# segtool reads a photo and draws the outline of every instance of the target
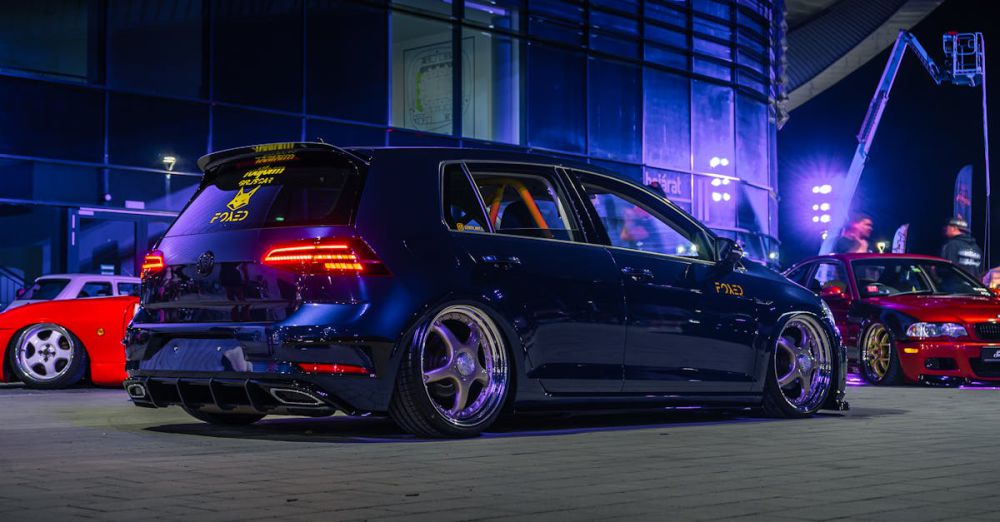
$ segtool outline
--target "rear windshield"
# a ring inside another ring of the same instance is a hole
[[[70,279],[54,279],[39,279],[19,298],[26,300],[50,300],[55,298],[69,283]]]
[[[327,151],[297,151],[293,152],[265,154],[254,158],[236,160],[208,173],[202,186],[168,231],[166,236],[174,236],[242,229],[285,226],[318,225],[345,225],[350,223],[358,201],[361,179],[355,164],[348,159]]]

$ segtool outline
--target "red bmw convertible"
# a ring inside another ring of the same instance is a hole
[[[1000,298],[954,264],[940,258],[903,254],[837,254],[809,258],[796,264],[785,273],[786,277],[817,293],[831,309],[848,351],[849,360],[856,362],[863,377],[873,384],[897,384],[905,382],[949,383],[958,384],[969,381],[1000,381]]]
[[[31,304],[0,313],[0,350],[3,356],[0,366],[0,382],[19,381],[32,388],[60,388],[70,386],[86,379],[97,385],[118,386],[125,378],[125,358],[122,344],[125,328],[131,320],[138,302],[138,297],[122,296],[49,301]]]

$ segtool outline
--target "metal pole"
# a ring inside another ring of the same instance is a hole
[[[982,40],[980,41],[982,52],[983,63],[982,86],[983,133],[984,137],[985,167],[986,199],[985,225],[984,242],[985,267],[988,271],[991,267],[990,261],[990,250],[991,190],[988,127],[987,94],[986,71],[986,63],[985,44]]]

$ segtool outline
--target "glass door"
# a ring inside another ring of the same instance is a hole
[[[67,271],[73,273],[90,273],[111,275],[138,276],[143,256],[163,234],[175,216],[167,213],[126,212],[87,208],[71,209],[69,216],[69,231]]]

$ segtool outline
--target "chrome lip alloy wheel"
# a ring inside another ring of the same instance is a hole
[[[870,329],[866,337],[863,351],[864,365],[876,381],[881,381],[886,375],[889,369],[891,360],[889,332],[884,326],[876,324]]]
[[[26,376],[38,382],[48,382],[59,378],[69,370],[74,356],[74,342],[69,332],[62,327],[54,324],[39,324],[31,327],[22,334],[18,342],[15,360],[19,370]]]
[[[825,398],[832,381],[832,348],[829,340],[818,323],[812,319],[804,316],[793,318],[787,323],[778,339],[774,359],[774,370],[778,385],[787,403],[800,411],[806,412],[816,409]]]
[[[456,426],[473,426],[494,414],[503,404],[509,381],[509,363],[500,332],[495,324],[485,313],[471,306],[456,305],[445,308],[435,316],[421,342],[421,368],[425,390],[433,406],[444,419]]]

